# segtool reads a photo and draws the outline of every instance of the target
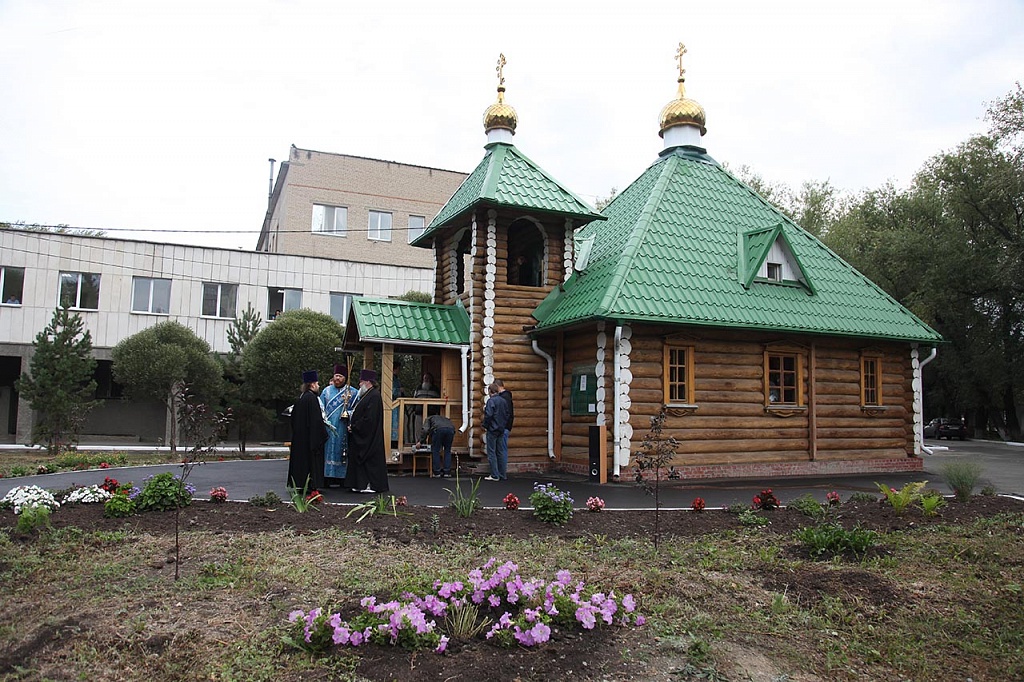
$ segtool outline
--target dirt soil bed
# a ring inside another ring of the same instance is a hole
[[[330,505],[300,515],[287,505],[272,510],[245,503],[215,504],[198,500],[180,513],[180,531],[232,535],[270,534],[285,530],[304,537],[330,528],[368,534],[375,542],[407,545],[414,550],[431,552],[431,546],[462,542],[468,538],[542,538],[602,542],[627,538],[649,538],[656,532],[654,511],[580,511],[563,527],[542,523],[528,510],[483,509],[464,519],[449,508],[399,507],[400,516],[373,515],[358,523],[351,507]],[[663,659],[627,655],[633,652],[664,650],[664,643],[648,630],[611,628],[592,632],[553,632],[553,643],[535,650],[498,648],[481,640],[453,642],[447,656],[377,647],[330,655],[339,658],[356,656],[354,670],[359,679],[512,680],[578,679],[583,680],[686,680]],[[841,525],[886,532],[942,524],[960,524],[1005,513],[1024,512],[1023,502],[1005,497],[983,496],[961,503],[951,500],[938,517],[925,517],[917,507],[898,517],[890,507],[871,502],[845,503],[834,512]],[[758,577],[765,589],[794,590],[794,598],[815,600],[822,595],[839,594],[875,608],[897,598],[893,585],[853,566],[842,575],[843,585],[834,584],[838,574],[807,568],[804,575],[782,579],[769,573]],[[165,547],[175,532],[175,512],[146,513],[122,519],[104,518],[102,504],[64,506],[51,517],[53,528],[77,527],[87,531],[126,531],[158,539]],[[61,668],[61,638],[99,625],[73,621],[49,624],[13,649],[0,650],[0,679],[45,679],[41,677],[5,677],[36,657],[44,657],[69,676],[77,672],[73,663]],[[720,510],[696,511],[662,511],[658,523],[662,537],[693,537],[742,528],[739,515]],[[163,673],[188,646],[176,640],[174,631],[148,638],[140,655],[163,666],[147,673],[148,680],[175,679]],[[732,679],[788,679],[792,682],[806,682],[816,677],[782,675],[774,668],[762,653],[747,655],[742,668],[734,669]],[[771,521],[762,531],[786,535],[813,522],[808,517],[790,508],[761,513]],[[317,680],[340,679],[329,667],[281,674],[280,680]],[[0,521],[14,543],[35,543],[36,537],[15,532],[16,516],[4,512]],[[169,560],[149,567],[160,576],[172,570]],[[188,565],[194,567],[219,557],[188,556]],[[728,653],[739,661],[746,654],[738,648]],[[760,665],[765,677],[751,673]],[[867,673],[860,679],[879,679]],[[132,679],[115,675],[108,679]]]

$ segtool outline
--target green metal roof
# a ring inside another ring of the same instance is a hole
[[[596,238],[586,269],[574,275],[535,310],[539,332],[592,319],[662,322],[705,326],[732,327],[929,342],[941,341],[941,336],[819,241],[796,225],[703,152],[690,146],[665,151],[636,181],[614,199],[604,212],[608,221],[589,225],[577,231],[577,242],[593,234]],[[771,282],[753,277],[775,239],[783,239],[806,279],[800,282]]]
[[[460,346],[469,344],[470,323],[468,314],[460,302],[454,305],[439,305],[390,300],[354,298],[346,331],[346,344],[354,332],[359,341],[382,341],[415,345],[447,345]]]
[[[483,204],[499,207],[505,206],[582,218],[587,222],[604,219],[577,196],[563,186],[511,144],[503,143],[487,144],[485,156],[436,216],[426,230],[413,242],[413,246],[430,247],[433,233],[451,223],[478,204]]]

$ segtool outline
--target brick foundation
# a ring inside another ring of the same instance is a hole
[[[777,478],[842,476],[875,473],[906,472],[923,472],[923,459],[915,457],[893,459],[871,460],[818,461],[772,463],[756,463],[702,466],[678,466],[673,469],[682,480],[746,479],[768,480]],[[549,472],[554,471],[588,477],[588,466],[581,462],[538,462],[510,463],[508,468],[510,473],[520,474]],[[622,471],[631,478],[635,474],[631,466]],[[667,472],[663,472],[663,477],[668,479]]]

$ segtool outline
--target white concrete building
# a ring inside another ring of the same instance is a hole
[[[353,295],[393,298],[410,290],[429,291],[433,285],[432,271],[375,263],[363,263],[293,255],[169,244],[0,228],[0,441],[29,442],[32,423],[31,410],[18,404],[14,381],[29,368],[34,337],[47,325],[59,303],[64,302],[81,315],[92,336],[98,367],[99,396],[105,403],[91,413],[83,435],[139,437],[153,441],[164,436],[165,420],[162,406],[120,402],[119,388],[110,379],[111,349],[122,339],[161,321],[174,320],[191,329],[217,352],[229,351],[226,333],[231,321],[250,305],[268,321],[279,311],[304,307],[329,314],[344,324]]]

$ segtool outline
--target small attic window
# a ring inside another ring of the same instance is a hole
[[[783,267],[781,263],[767,262],[767,279],[780,282],[783,280]]]

